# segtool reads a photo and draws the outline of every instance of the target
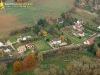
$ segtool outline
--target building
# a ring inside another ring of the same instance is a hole
[[[7,51],[7,53],[12,51],[9,50],[11,49],[6,48],[8,49],[4,49],[5,54]]]
[[[0,47],[4,46],[4,45],[1,41],[0,43]]]
[[[80,37],[85,36],[85,33],[83,32],[84,28],[82,26],[83,21],[81,20],[76,20],[78,21],[73,23],[76,25],[73,25],[73,32],[72,30],[73,35],[78,36],[82,36]]]
[[[85,41],[84,42],[85,45],[90,45],[94,42],[95,38],[93,38],[95,37],[91,38]]]
[[[99,27],[96,28],[100,29],[100,25]]]
[[[59,24],[63,23],[64,21],[64,19],[62,18],[58,18],[57,20],[56,18],[56,23]]]
[[[30,43],[26,44],[26,47],[30,49],[30,48],[34,48],[34,44],[33,43]]]
[[[24,46],[19,46],[17,49],[18,53],[24,53],[22,52],[26,51],[26,47]]]
[[[51,42],[51,44],[60,44],[61,43],[61,39],[59,38],[54,38]]]

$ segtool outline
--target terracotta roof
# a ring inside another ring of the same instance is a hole
[[[89,39],[88,38],[88,42],[91,44],[94,42],[95,38],[94,37]]]
[[[28,43],[27,46],[33,46],[33,43]]]
[[[24,46],[20,46],[16,49],[19,50],[26,49],[26,47]]]

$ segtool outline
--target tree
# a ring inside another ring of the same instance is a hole
[[[70,18],[71,17],[70,13],[67,13],[66,16],[66,18]]]
[[[25,68],[32,67],[35,63],[35,56],[31,54],[30,54],[26,55],[26,56],[22,62],[23,68]]]
[[[43,54],[42,53],[38,53],[37,57],[39,62],[42,62],[43,60]]]
[[[22,68],[22,63],[21,65],[20,61],[15,61],[13,64],[13,68],[14,72],[17,72],[21,70]]]
[[[100,48],[100,43],[98,43],[98,47]]]
[[[93,0],[92,4],[94,7],[95,4],[95,0]]]
[[[96,56],[100,58],[100,48],[98,48],[98,50],[96,52]]]
[[[51,28],[47,31],[51,34],[54,34],[54,27],[50,27]]]
[[[41,25],[42,27],[46,24],[46,20],[45,19],[41,19],[38,21],[38,25]]]
[[[47,35],[47,32],[45,30],[41,30],[41,32],[43,35]]]
[[[7,64],[3,62],[0,62],[0,74],[3,75],[3,73],[6,69],[7,71]]]
[[[65,19],[65,13],[63,13],[62,12],[61,17]]]
[[[38,25],[37,25],[35,26],[34,27],[34,33],[38,35],[38,34],[40,31]]]
[[[63,35],[61,35],[60,38],[63,43],[65,39]]]

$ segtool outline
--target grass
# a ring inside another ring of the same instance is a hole
[[[18,37],[20,37],[20,34],[17,34],[13,36],[9,36],[8,38],[10,41],[11,42],[16,42]]]
[[[55,37],[51,35],[50,35],[49,36],[45,36],[50,40],[51,40]]]
[[[38,51],[43,51],[47,50],[52,49],[49,45],[45,40],[37,40],[39,41],[35,41],[33,42],[35,46],[35,50]]]
[[[71,8],[72,8],[73,5],[69,5],[72,4],[74,0],[68,1],[70,0],[61,0],[63,1],[59,0],[53,0],[47,1],[43,3],[41,3],[46,0],[40,1],[42,2],[39,1],[33,0],[35,1],[29,1],[34,4],[33,5],[27,8],[15,8],[17,9],[13,8],[5,8],[7,9],[3,12],[8,13],[9,13],[16,16],[19,20],[19,21],[23,21],[23,22],[28,24],[33,25],[34,21],[39,19],[42,18],[53,17],[57,17],[55,18],[59,17],[62,12],[67,12],[65,11]]]

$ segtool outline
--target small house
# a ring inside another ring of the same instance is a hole
[[[0,43],[0,47],[2,47],[4,45],[1,41]]]
[[[64,21],[64,19],[62,18],[58,18],[57,20],[56,18],[56,23],[59,24],[63,23]]]
[[[24,53],[22,52],[26,51],[26,47],[24,46],[19,46],[17,49],[18,53]]]
[[[100,26],[96,27],[99,29],[100,29]]]
[[[33,43],[29,43],[25,45],[27,46],[25,47],[30,48],[34,48],[34,47]]]
[[[85,41],[84,42],[85,45],[90,45],[94,42],[95,38],[93,38],[95,37],[91,38]]]

